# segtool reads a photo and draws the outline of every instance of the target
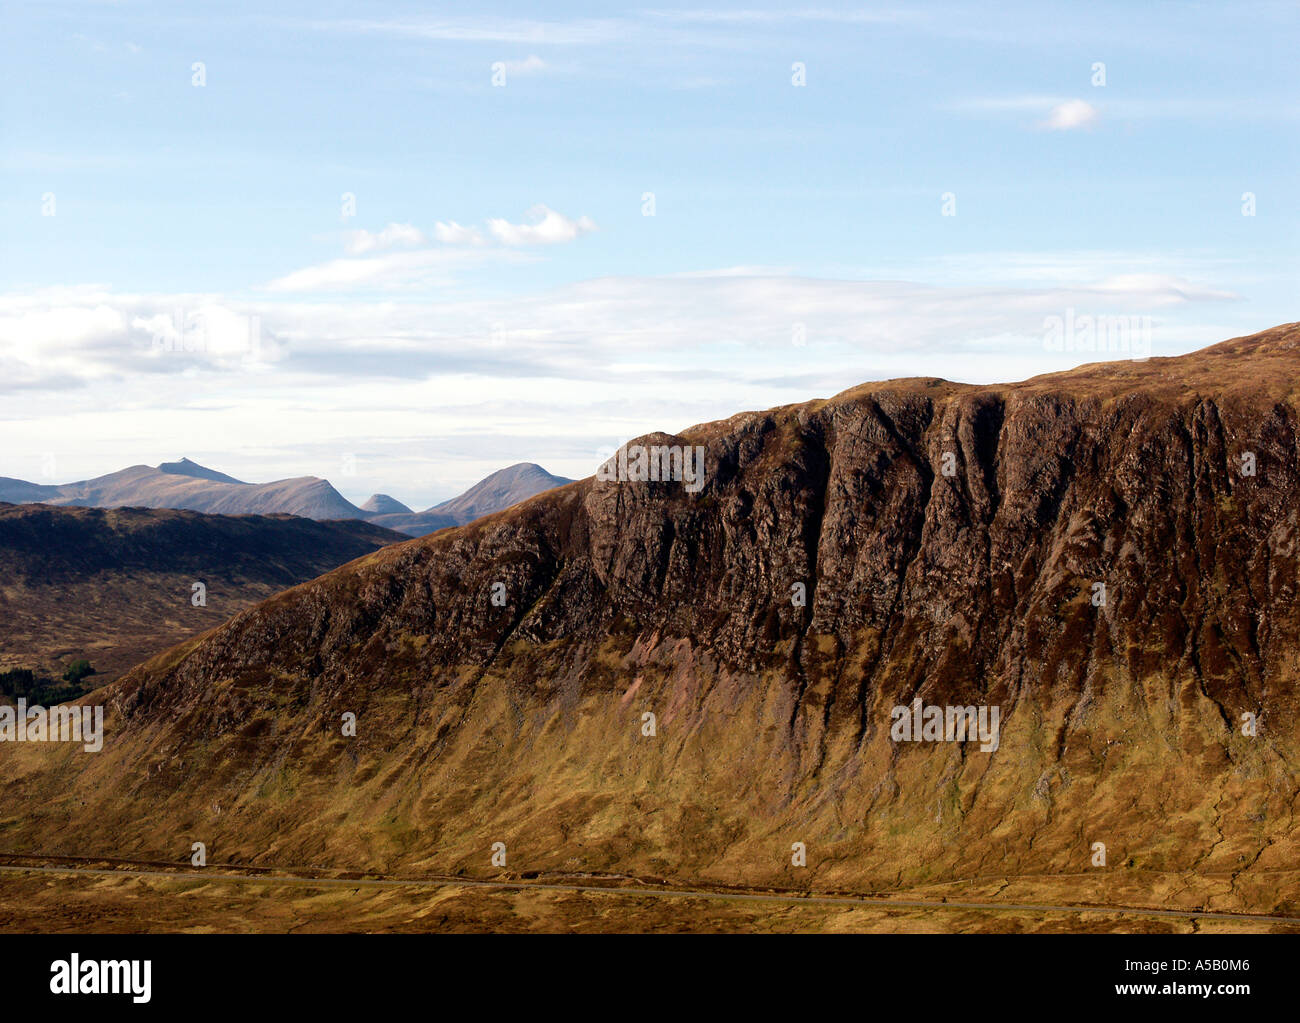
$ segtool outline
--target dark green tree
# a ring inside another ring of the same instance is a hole
[[[95,672],[89,661],[83,658],[75,660],[68,666],[63,675],[63,679],[68,682],[74,683],[78,683],[87,676],[95,673]]]

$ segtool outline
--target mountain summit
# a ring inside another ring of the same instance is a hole
[[[218,471],[207,468],[183,456],[179,461],[159,464],[158,468],[159,472],[175,475],[183,475],[206,480],[244,486],[249,485],[242,481]]]
[[[464,524],[484,515],[509,507],[537,494],[573,481],[550,474],[536,463],[518,463],[492,473],[458,497],[435,506],[428,511],[448,516],[458,524]]]
[[[372,515],[397,514],[415,514],[408,506],[386,494],[373,494],[361,507],[361,510]]]

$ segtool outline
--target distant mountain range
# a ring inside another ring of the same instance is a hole
[[[182,509],[212,514],[288,514],[316,520],[359,519],[416,537],[498,511],[544,491],[573,481],[549,473],[534,463],[518,463],[491,474],[463,494],[418,513],[386,494],[376,494],[359,507],[344,498],[327,480],[316,477],[299,477],[262,484],[247,483],[184,458],[154,467],[138,465],[90,480],[51,486],[0,476],[0,502],[107,508],[130,507]]]

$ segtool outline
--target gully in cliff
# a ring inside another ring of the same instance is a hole
[[[686,492],[697,494],[704,484],[704,468],[705,450],[704,446],[655,445],[647,447],[640,445],[629,445],[620,449],[615,456],[602,464],[596,475],[597,480],[608,482],[683,481]]]
[[[981,752],[995,752],[999,745],[1000,708],[996,706],[924,706],[918,697],[911,705],[896,705],[891,712],[891,739],[896,742],[905,741],[931,742],[980,740]]]

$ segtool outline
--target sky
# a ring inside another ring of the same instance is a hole
[[[59,483],[186,456],[248,481],[321,475],[356,502],[383,491],[418,509],[454,495],[494,469],[525,460],[580,478],[631,437],[837,393],[865,381],[925,375],[978,383],[1016,380],[1101,359],[1173,355],[1298,319],[1300,102],[1294,72],[1300,22],[1297,3],[1046,3],[660,7],[561,4],[28,2],[0,6],[0,476]],[[1088,317],[1122,325],[1108,351],[1092,351]]]

